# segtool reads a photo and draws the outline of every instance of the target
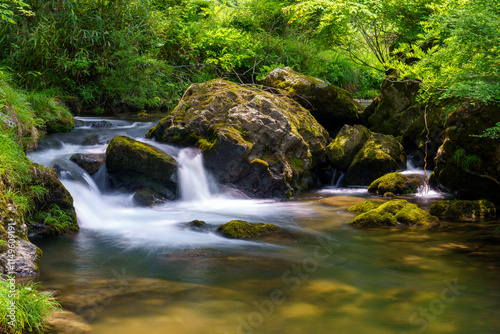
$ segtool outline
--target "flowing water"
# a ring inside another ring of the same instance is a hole
[[[81,118],[78,127],[70,133],[47,137],[41,150],[30,154],[31,160],[49,166],[56,166],[63,183],[73,196],[81,230],[79,234],[35,241],[44,252],[40,265],[42,282],[45,288],[61,291],[60,300],[65,307],[83,316],[92,326],[95,333],[295,333],[299,334],[312,333],[500,333],[500,287],[498,283],[500,249],[489,236],[497,221],[443,223],[440,228],[428,230],[405,230],[389,229],[357,230],[346,224],[354,216],[345,209],[369,197],[366,188],[341,188],[338,174],[333,185],[315,190],[288,201],[258,200],[232,195],[221,189],[203,167],[203,158],[199,151],[158,144],[144,139],[144,135],[153,123]],[[92,177],[68,160],[73,153],[104,153],[108,142],[116,135],[126,135],[153,145],[174,157],[180,165],[178,172],[181,199],[150,208],[135,207],[131,193],[110,191],[105,167]],[[217,226],[234,219],[277,224],[283,229],[283,233],[250,241],[226,239],[214,232]],[[425,208],[444,195],[435,192],[413,197],[409,199]],[[206,221],[208,228],[190,229],[186,223],[196,219]]]

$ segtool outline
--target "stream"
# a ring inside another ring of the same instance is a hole
[[[366,188],[322,187],[285,201],[249,199],[220,187],[204,168],[202,155],[192,149],[183,149],[147,140],[143,136],[156,122],[97,118],[77,118],[78,125],[71,133],[51,135],[44,139],[41,149],[28,155],[32,161],[59,169],[60,179],[73,196],[81,231],[77,234],[33,241],[44,251],[40,266],[40,279],[44,288],[60,291],[61,304],[83,316],[96,333],[197,333],[285,333],[289,334],[326,333],[356,334],[403,333],[463,334],[500,333],[500,247],[487,237],[499,221],[463,222],[442,221],[441,227],[427,230],[377,229],[355,229],[346,224],[355,216],[346,209],[370,197]],[[92,177],[68,159],[75,153],[104,153],[108,142],[117,135],[124,135],[151,144],[174,157],[180,165],[178,172],[181,199],[149,208],[135,206],[131,193],[110,191],[104,167]],[[285,232],[253,240],[237,240],[220,237],[214,230],[234,218],[254,223],[274,223]],[[432,191],[407,198],[425,209],[445,195]],[[204,220],[208,226],[205,230],[190,229],[186,224],[194,220]]]

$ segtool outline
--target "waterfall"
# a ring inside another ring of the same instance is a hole
[[[181,149],[177,158],[179,165],[178,174],[179,172],[179,184],[181,197],[183,201],[202,201],[211,198],[211,194],[207,175],[203,163],[203,158],[200,150],[191,148]]]
[[[330,185],[335,187],[337,188],[341,186],[345,175],[343,172],[337,169],[335,169],[331,179]]]

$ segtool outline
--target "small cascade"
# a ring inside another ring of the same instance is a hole
[[[332,176],[331,180],[330,185],[337,188],[341,186],[344,179],[345,174],[341,171],[337,169],[335,169]]]
[[[99,190],[103,193],[109,190],[109,182],[107,170],[105,163],[99,169],[92,177],[95,182],[95,183]]]
[[[191,148],[181,149],[177,158],[179,165],[178,174],[179,172],[179,184],[182,201],[201,201],[209,199],[212,197],[206,172],[204,168],[202,155],[200,150]]]

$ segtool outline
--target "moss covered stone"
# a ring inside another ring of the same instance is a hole
[[[305,108],[309,109],[318,122],[330,131],[337,129],[344,124],[352,124],[359,123],[358,111],[364,108],[354,101],[350,93],[343,89],[334,86],[314,77],[298,73],[287,67],[285,68],[277,68],[270,72],[263,81],[264,85],[270,87],[278,89],[301,104]]]
[[[486,200],[445,200],[433,204],[430,208],[429,212],[436,216],[451,218],[496,218],[496,209],[494,204]]]
[[[380,134],[374,133],[358,152],[347,170],[345,179],[346,185],[369,185],[371,182],[385,174],[406,168],[406,154],[401,144],[393,137]]]
[[[348,209],[349,212],[360,213],[364,213],[376,208],[380,206],[382,204],[380,203],[375,202],[368,200],[363,202],[362,202],[353,206]]]
[[[393,172],[385,175],[377,179],[371,183],[368,189],[369,192],[377,195],[384,196],[388,193],[397,194],[395,195],[404,194],[411,194],[416,193],[421,186],[423,186],[423,181],[419,178],[415,176],[407,176],[397,172]]]
[[[361,125],[357,125],[351,126],[346,124],[342,128],[333,141],[328,145],[327,150],[328,158],[332,165],[345,172],[349,167],[356,155],[372,135],[371,131]]]
[[[250,223],[240,220],[234,220],[222,225],[217,228],[217,232],[228,238],[249,238],[280,231],[279,230],[281,229],[277,226],[272,224],[265,224],[261,223],[255,224]]]
[[[214,80],[204,83],[191,85],[176,108],[147,133],[147,137],[160,141],[182,146],[196,146],[203,151],[205,165],[220,184],[230,184],[251,197],[285,197],[290,196],[309,186],[308,178],[320,160],[324,159],[326,146],[330,138],[326,130],[311,116],[310,112],[288,97],[276,95],[248,85],[240,85],[224,80]]]
[[[353,226],[362,227],[405,226],[410,227],[429,227],[437,225],[439,223],[439,219],[428,212],[419,208],[417,205],[409,203],[406,200],[396,199],[387,202],[361,214],[348,223]],[[355,206],[350,208],[350,211],[354,211]]]
[[[169,199],[175,199],[177,196],[177,184],[174,177],[178,166],[175,159],[152,146],[127,137],[117,136],[109,144],[106,151],[106,164],[110,178],[113,187],[131,190],[138,190],[145,187]]]

